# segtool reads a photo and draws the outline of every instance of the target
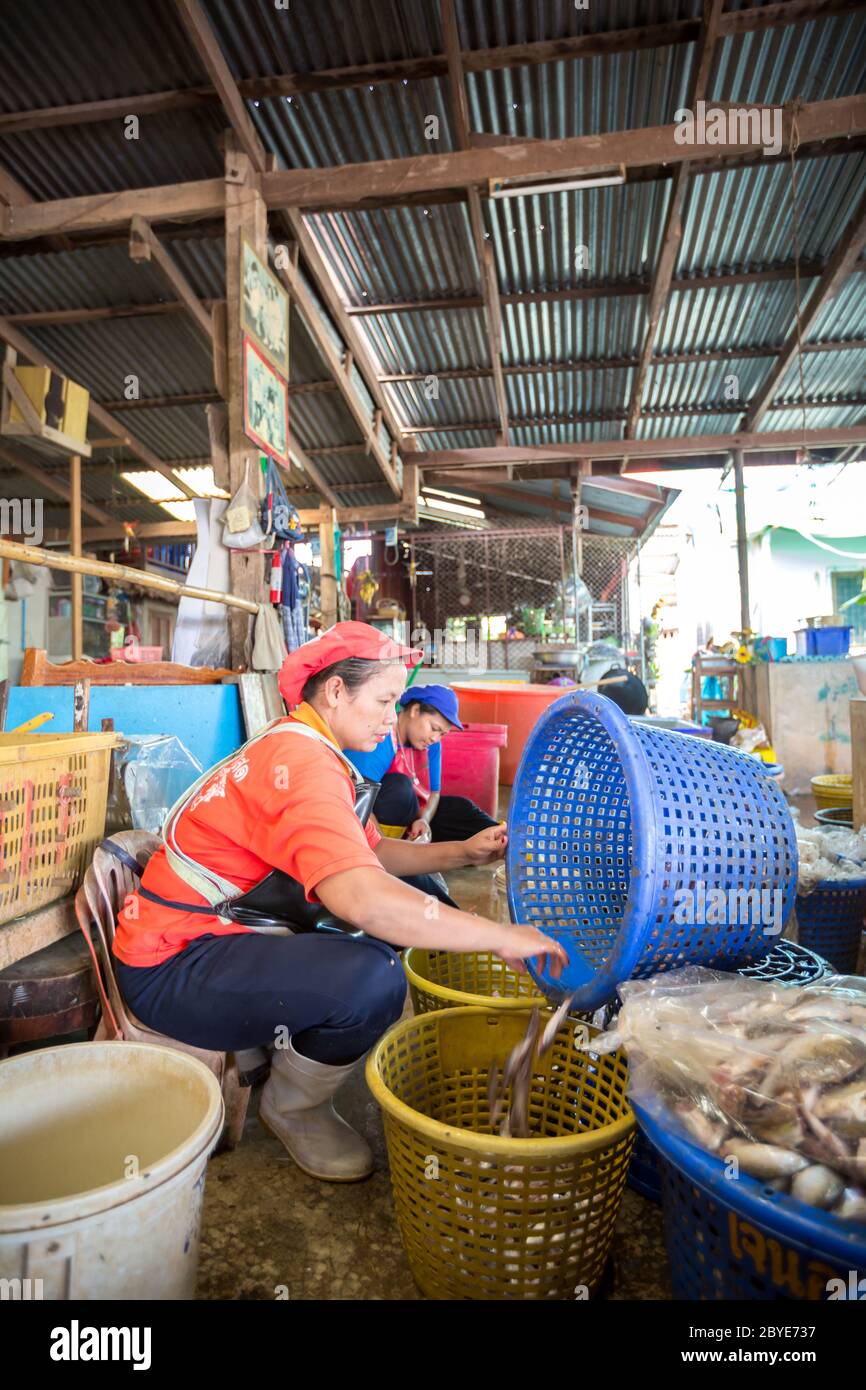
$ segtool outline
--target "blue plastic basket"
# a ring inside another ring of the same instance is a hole
[[[840,1279],[856,1298],[857,1283],[866,1273],[866,1227],[817,1210],[742,1173],[735,1181],[725,1177],[725,1163],[665,1127],[638,1105],[634,1107],[641,1126],[660,1155],[665,1236],[675,1298],[683,1300],[827,1300],[829,1279]]]
[[[834,972],[831,963],[815,951],[793,941],[784,940],[777,943],[767,955],[750,965],[741,967],[737,973],[747,978],[774,982],[785,987],[801,987],[815,982]]]
[[[571,961],[558,982],[530,967],[537,982],[550,995],[576,992],[575,1008],[595,1009],[612,998],[619,982],[692,963],[733,967],[764,955],[768,940],[760,911],[743,910],[742,890],[779,892],[775,929],[790,916],[796,885],[797,852],[794,828],[783,794],[755,759],[719,744],[631,722],[613,702],[597,694],[568,694],[548,707],[529,736],[516,776],[509,813],[508,898],[512,920],[533,925],[564,942]],[[725,893],[723,920],[717,924],[706,908],[710,889]],[[691,915],[711,922],[677,920]]]
[[[751,965],[741,968],[737,973],[751,979],[771,981],[785,987],[798,987],[813,983],[833,972],[831,965],[818,954],[796,943],[785,940],[777,943],[765,957]],[[661,1161],[658,1153],[638,1124],[627,1181],[628,1185],[650,1200],[660,1203],[662,1194]]]
[[[839,974],[852,974],[856,972],[866,911],[866,877],[842,882],[829,880],[819,883],[811,893],[796,896],[796,916],[798,940],[802,946],[822,953]]]

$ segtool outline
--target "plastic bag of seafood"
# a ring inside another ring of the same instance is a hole
[[[694,966],[621,985],[622,1007],[611,1030],[592,1040],[596,1055],[624,1047],[629,1059],[629,1098],[648,1114],[724,1161],[729,1177],[742,1172],[777,1190],[849,1222],[866,1223],[866,978],[831,976],[797,990]]]

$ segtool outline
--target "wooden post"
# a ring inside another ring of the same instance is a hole
[[[243,428],[243,365],[241,319],[241,242],[245,237],[262,261],[267,264],[267,215],[260,189],[260,176],[253,167],[248,155],[242,152],[233,133],[226,133],[225,171],[226,213],[225,217],[228,447],[228,491],[233,495],[243,479],[248,460],[250,485],[257,491],[259,475],[259,450],[245,435]],[[255,602],[265,602],[263,556],[231,549],[230,556],[230,588],[232,593]],[[249,665],[251,625],[245,612],[229,610],[230,660],[234,668]]]
[[[320,582],[320,590],[323,627],[328,628],[336,623],[338,614],[334,532],[336,520],[336,514],[333,509],[322,508],[327,517],[319,525],[321,563]]]
[[[745,632],[751,628],[749,585],[748,560],[743,465],[743,449],[735,449],[733,454],[735,482],[737,545],[740,594],[740,617],[741,631]]]
[[[72,455],[70,460],[71,472],[70,506],[71,524],[70,532],[71,544],[71,554],[79,559],[82,554],[81,464],[81,455]],[[83,579],[81,574],[73,572],[71,576],[72,634],[72,660],[81,660],[83,655]]]

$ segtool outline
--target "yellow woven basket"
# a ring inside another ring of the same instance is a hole
[[[500,958],[492,953],[456,953],[413,947],[404,953],[403,962],[409,985],[412,1004],[416,1015],[436,1010],[461,1006],[477,1006],[500,1009],[525,1009],[532,1003],[544,1008],[545,1002],[530,974],[520,974],[508,968]]]
[[[817,809],[826,809],[843,806],[851,806],[853,802],[853,779],[851,774],[826,774],[812,777],[811,786]]]
[[[111,754],[118,741],[118,734],[8,734],[0,734],[0,923],[42,907],[75,888],[104,829]]]
[[[588,1026],[568,1019],[544,1059],[536,1064],[529,1100],[530,1126],[537,1138],[511,1139],[491,1133],[488,1097],[489,1072],[494,1063],[501,1068],[511,1049],[525,1034],[530,1012],[447,1007],[394,1025],[369,1055],[366,1067],[367,1082],[383,1111],[397,1219],[414,1278],[422,1292],[431,1298],[453,1300],[570,1300],[591,1297],[602,1277],[625,1183],[634,1137],[635,1119],[626,1099],[627,1064],[622,1054],[597,1057],[575,1047],[576,1030]]]

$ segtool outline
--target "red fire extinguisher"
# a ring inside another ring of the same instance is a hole
[[[273,552],[270,574],[269,601],[273,604],[280,604],[282,595],[282,584],[283,576],[280,550]]]

